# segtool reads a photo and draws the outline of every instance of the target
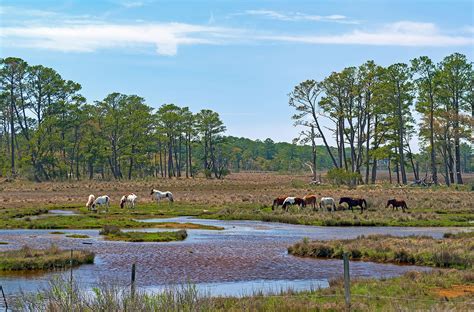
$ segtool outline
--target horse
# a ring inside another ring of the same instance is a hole
[[[86,204],[86,208],[90,211],[92,210],[92,206],[95,200],[95,196],[92,194],[90,194],[88,198],[88,200]]]
[[[272,209],[273,210],[276,208],[274,207],[278,208],[278,206],[283,205],[284,202],[287,197],[288,196],[281,196],[279,197],[278,197],[273,200]]]
[[[163,192],[155,189],[152,189],[150,194],[150,196],[151,194],[158,204],[159,203],[161,199],[166,198],[169,200],[170,204],[175,201],[174,200],[172,193],[168,191]]]
[[[109,196],[105,195],[104,195],[96,198],[92,205],[92,208],[95,209],[96,209],[96,206],[102,206],[104,205],[106,209],[106,211],[107,213],[110,205],[110,200]]]
[[[391,204],[392,206],[392,210],[395,210],[395,207],[398,211],[398,207],[401,207],[403,212],[405,212],[405,209],[408,209],[406,202],[403,200],[391,199],[387,201],[386,208],[388,208]]]
[[[313,210],[316,210],[317,200],[317,199],[316,195],[314,195],[310,194],[303,197],[303,199],[305,203],[305,205],[311,205],[313,208]]]
[[[333,198],[329,197],[322,197],[320,201],[320,202],[319,206],[322,211],[325,207],[328,211],[334,211],[336,210],[336,206],[335,201]]]
[[[367,209],[367,203],[365,199],[361,198],[343,197],[341,199],[340,197],[339,205],[343,204],[341,203],[346,203],[348,204],[348,208],[352,210],[353,212],[353,207],[360,206],[361,208],[361,213],[363,213],[363,209]],[[365,208],[364,206],[365,204]]]
[[[124,195],[121,199],[120,204],[121,209],[122,208],[126,207],[124,206],[126,205],[132,208],[135,208],[135,202],[138,196],[133,193],[132,193],[128,195]]]
[[[287,211],[288,211],[288,206],[291,205],[297,205],[300,207],[305,207],[305,203],[304,199],[297,197],[288,197],[284,200],[282,208]]]

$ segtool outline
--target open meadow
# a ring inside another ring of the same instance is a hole
[[[195,216],[206,218],[271,221],[298,224],[335,226],[361,225],[394,226],[471,226],[474,221],[474,193],[469,185],[454,187],[435,187],[427,188],[411,186],[398,187],[386,184],[379,184],[350,188],[346,186],[310,185],[308,176],[298,175],[284,175],[269,173],[234,173],[222,180],[200,178],[190,179],[158,179],[142,181],[84,181],[35,183],[22,181],[0,183],[1,196],[0,203],[0,228],[99,228],[107,224],[104,219],[113,224],[124,227],[139,226],[132,219],[154,217]],[[291,206],[287,213],[279,207],[273,210],[271,206],[274,198],[281,196],[297,196],[302,197],[308,194],[315,194],[318,200],[322,197],[333,197],[337,204],[340,197],[349,196],[366,198],[369,210],[360,215],[358,208],[352,212],[346,210],[333,212],[314,210],[308,206],[303,209]],[[89,194],[110,196],[111,208],[109,213],[89,213],[85,206]],[[149,191],[154,188],[173,192],[175,200],[171,206],[166,199],[157,204],[153,200]],[[119,202],[121,197],[130,193],[138,194],[137,208],[120,209]],[[405,214],[399,209],[385,208],[387,199],[398,198],[406,201],[409,208]],[[78,215],[73,216],[55,215],[48,216],[47,211],[56,209],[71,210]]]

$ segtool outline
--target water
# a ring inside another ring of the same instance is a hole
[[[195,219],[187,217],[178,218],[141,220],[145,222],[190,222],[225,227],[223,231],[207,230],[188,230],[188,238],[181,242],[157,243],[135,243],[111,241],[104,241],[98,234],[99,230],[60,230],[66,234],[75,233],[91,236],[86,239],[74,239],[59,235],[50,234],[51,230],[0,230],[0,241],[6,241],[10,245],[0,245],[0,250],[16,249],[26,244],[32,247],[44,248],[53,243],[62,248],[87,249],[96,252],[95,264],[91,265],[84,265],[74,269],[74,276],[81,286],[89,288],[105,281],[124,286],[129,285],[131,263],[137,263],[137,286],[150,291],[158,291],[169,285],[176,285],[190,282],[196,284],[199,289],[211,295],[240,296],[258,291],[266,293],[289,289],[302,290],[328,286],[328,280],[342,276],[342,261],[304,258],[295,257],[287,254],[287,247],[305,237],[324,240],[356,237],[360,235],[377,234],[389,234],[402,236],[413,235],[427,235],[439,238],[446,232],[455,232],[460,230],[453,228],[354,227],[319,227],[252,221],[228,221]],[[45,286],[54,275],[69,273],[50,272],[38,274],[0,274],[0,283],[9,295],[24,291],[35,291]],[[373,277],[377,278],[396,276],[410,270],[427,270],[427,268],[363,262],[351,262],[351,277]]]

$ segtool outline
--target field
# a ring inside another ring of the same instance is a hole
[[[140,219],[184,215],[198,216],[204,218],[231,219],[245,219],[302,224],[334,226],[339,225],[417,226],[470,226],[474,220],[474,194],[470,185],[450,187],[423,188],[406,186],[401,187],[384,184],[361,186],[351,189],[346,186],[310,185],[308,176],[294,176],[266,173],[234,173],[222,180],[211,180],[202,178],[165,180],[161,179],[141,181],[86,181],[33,183],[24,181],[4,182],[0,184],[2,195],[0,203],[0,228],[100,228],[104,225],[111,224],[128,228],[145,226],[132,219]],[[309,208],[299,211],[292,207],[289,212],[284,212],[279,208],[272,212],[271,205],[273,198],[284,195],[293,196],[302,196],[312,193],[319,197],[328,196],[337,200],[343,196],[362,196],[368,200],[368,211],[362,214],[358,212],[338,211],[334,213],[314,211]],[[84,207],[89,194],[99,195],[108,194],[113,202],[109,215],[89,213]],[[165,200],[158,205],[153,202],[149,193],[152,188],[172,191],[176,200],[171,207]],[[135,210],[118,208],[119,200],[122,195],[133,192],[139,196],[138,206]],[[408,213],[385,208],[385,203],[390,198],[401,198],[406,200],[409,208]],[[45,213],[52,209],[74,210],[78,215],[73,216],[49,216]],[[466,176],[467,181],[472,180],[470,176]]]

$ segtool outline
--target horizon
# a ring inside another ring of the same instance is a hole
[[[226,135],[263,140],[270,138],[276,142],[291,142],[299,133],[291,118],[294,112],[288,104],[288,94],[298,83],[307,79],[321,80],[333,71],[338,71],[348,66],[357,66],[371,59],[384,66],[426,55],[436,62],[457,51],[473,59],[473,4],[469,1],[444,2],[440,1],[433,5],[426,1],[390,3],[386,1],[365,1],[355,4],[342,1],[318,3],[276,1],[272,2],[216,3],[207,1],[194,8],[187,7],[190,1],[109,1],[93,2],[65,1],[4,1],[0,7],[1,25],[1,57],[13,56],[20,57],[32,65],[39,64],[54,68],[65,78],[81,83],[81,92],[90,103],[102,100],[108,93],[117,92],[144,97],[147,104],[155,108],[167,103],[188,107],[195,112],[207,107],[219,113],[227,128]],[[414,139],[410,145],[418,152],[420,144]]]

